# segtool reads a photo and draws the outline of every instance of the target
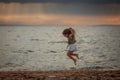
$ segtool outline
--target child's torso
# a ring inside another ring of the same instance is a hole
[[[76,36],[71,36],[73,37],[68,37],[68,44],[74,44],[76,42],[75,37]]]

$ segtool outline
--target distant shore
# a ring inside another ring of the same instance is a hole
[[[32,26],[38,26],[36,27],[41,26],[39,27],[46,26],[50,26],[50,27],[54,26],[52,27],[56,26],[60,27],[59,26],[67,27],[71,27],[72,26],[72,27],[76,26],[81,27],[90,27],[88,26],[97,27],[98,26],[103,27],[107,26],[120,27],[120,25],[16,25],[8,24],[9,25],[5,24],[0,24],[0,28],[2,26],[29,26],[27,27]]]

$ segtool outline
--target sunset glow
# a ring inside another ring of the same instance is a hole
[[[38,25],[81,25],[85,26],[90,25],[120,25],[120,12],[119,10],[120,6],[117,4],[98,4],[100,5],[93,4],[83,3],[85,4],[79,3],[81,4],[73,3],[74,4],[70,3],[69,4],[61,3],[27,3],[21,4],[23,3],[14,2],[8,3],[0,2],[0,24],[3,25]]]

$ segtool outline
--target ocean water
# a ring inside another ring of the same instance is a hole
[[[76,33],[76,37],[77,43],[76,42],[77,47],[77,51],[75,53],[79,54],[80,59],[77,61],[77,65],[75,66],[74,64],[71,59],[70,59],[66,56],[67,50],[66,48],[67,44],[67,40],[64,36],[63,38],[62,31],[66,28],[70,28],[66,26],[0,26],[0,71],[7,71],[26,70],[68,70],[74,67],[77,69],[88,68],[94,68],[113,69],[120,69],[120,27],[118,26],[93,26],[95,27],[90,26],[86,27],[78,26],[70,26],[75,29]]]

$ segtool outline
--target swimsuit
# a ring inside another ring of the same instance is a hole
[[[76,47],[75,42],[76,44],[76,40],[72,39],[74,38],[69,37],[68,40],[69,47],[68,45],[69,49],[69,51],[76,51]]]

